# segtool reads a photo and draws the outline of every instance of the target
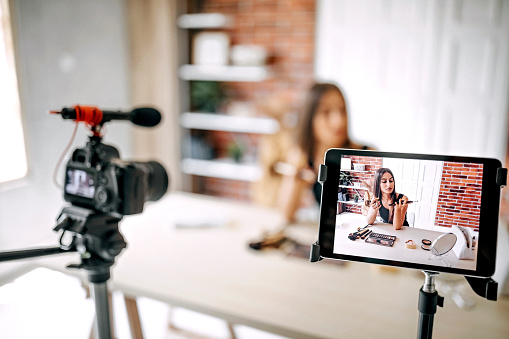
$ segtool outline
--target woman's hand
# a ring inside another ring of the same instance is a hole
[[[380,200],[376,197],[374,197],[371,201],[370,205],[370,209],[372,209],[376,211],[377,213],[381,206],[381,204]]]
[[[298,148],[294,148],[288,152],[287,159],[287,163],[292,166],[294,170],[292,174],[295,179],[301,180],[310,184],[314,184],[317,180],[317,175],[309,165],[305,154],[302,150]]]
[[[407,200],[408,202],[408,198],[405,196],[403,196],[400,200],[396,201],[394,206],[395,210],[395,213],[400,213],[404,210],[405,214],[408,207]]]
[[[402,229],[401,228],[405,219],[406,212],[408,208],[408,197],[404,196],[400,199],[400,200],[396,201],[394,207],[394,216],[393,225],[396,230]]]
[[[381,203],[379,199],[375,197],[372,198],[369,205],[369,209],[367,215],[367,223],[371,225],[375,222],[378,211],[380,209],[381,205]]]

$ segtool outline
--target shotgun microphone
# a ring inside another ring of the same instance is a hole
[[[152,127],[157,125],[161,120],[161,116],[160,112],[153,108],[147,107],[136,108],[129,112],[100,110],[99,108],[91,106],[85,106],[75,105],[77,106],[64,108],[60,111],[51,111],[52,114],[60,114],[65,119],[71,119],[79,122],[83,122],[92,127],[101,126],[106,122],[113,120],[128,120],[137,125],[145,127]]]

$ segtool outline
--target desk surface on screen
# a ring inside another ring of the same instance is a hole
[[[400,230],[395,230],[392,224],[380,223],[376,223],[369,227],[375,233],[396,236],[396,240],[393,246],[391,247],[367,243],[362,239],[358,239],[353,241],[348,238],[348,235],[356,231],[358,227],[364,227],[366,224],[366,217],[360,214],[350,213],[343,213],[337,216],[335,239],[334,240],[334,252],[340,254],[389,260],[400,261],[429,265],[444,266],[444,262],[432,254],[432,253],[421,248],[423,238],[433,242],[436,238],[445,233],[436,231],[403,226]],[[453,251],[450,251],[440,258],[446,261],[454,268],[475,270],[476,264],[475,260],[459,260]],[[406,248],[405,244],[408,240],[412,240],[416,245],[415,249]]]

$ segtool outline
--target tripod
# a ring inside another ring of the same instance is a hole
[[[85,269],[88,274],[88,279],[92,287],[91,292],[95,305],[96,316],[94,326],[94,334],[96,339],[111,339],[111,329],[107,283],[111,275],[110,268],[114,264],[115,258],[127,245],[118,229],[118,224],[121,218],[109,214],[74,206],[64,208],[57,219],[58,223],[53,231],[62,231],[59,247],[42,248],[7,252],[0,253],[0,262],[71,252],[79,252],[81,256],[81,263],[68,265],[68,268]],[[63,244],[64,238],[67,232],[71,234],[72,238],[69,244]]]
[[[438,306],[443,307],[444,298],[438,294],[435,288],[435,278],[439,273],[437,272],[423,271],[425,275],[425,282],[420,290],[419,297],[418,308],[420,313],[419,317],[418,332],[418,339],[431,339],[432,337],[434,315],[436,312]],[[492,278],[483,278],[464,276],[476,294],[489,300],[497,301],[497,294],[498,284]]]

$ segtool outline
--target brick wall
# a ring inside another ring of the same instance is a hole
[[[350,158],[352,162],[352,169],[354,164],[365,164],[365,172],[349,172],[351,175],[351,180],[352,184],[356,182],[360,182],[361,183],[366,180],[372,180],[376,171],[382,167],[382,158],[378,157],[349,156],[344,156],[344,158]],[[361,206],[355,205],[345,204],[346,212],[361,213]],[[346,190],[349,197],[349,200],[353,200],[353,196],[358,193],[352,188],[347,188]],[[366,191],[367,190],[361,189],[357,189],[361,196],[359,197],[362,199]],[[365,185],[360,185],[363,187]]]
[[[482,173],[483,169],[481,164],[457,163],[444,162],[442,176],[435,221],[435,225],[439,226],[450,227],[453,225],[463,226],[475,228],[479,227],[480,205],[482,186]]]
[[[266,0],[203,0],[199,12],[212,12],[226,14],[232,16],[234,20],[234,26],[228,30],[232,45],[241,44],[254,44],[264,46],[270,54],[270,64],[273,74],[273,78],[259,83],[226,83],[229,95],[236,100],[243,100],[255,103],[275,93],[285,91],[292,99],[296,109],[302,102],[303,98],[313,81],[313,68],[316,0],[284,0],[280,1]],[[199,185],[208,189],[203,193],[250,201],[250,183],[208,178],[200,178],[204,182]],[[234,133],[213,133],[212,142],[217,155],[224,155],[231,140],[240,137]],[[249,135],[250,151],[256,153],[258,137]]]
[[[262,46],[269,52],[274,78],[260,83],[230,83],[229,88],[238,96],[250,100],[256,101],[281,90],[289,90],[297,100],[306,92],[313,80],[313,68],[316,0],[308,0],[275,1],[271,0],[246,0],[242,1],[230,0],[205,0],[203,3],[202,12],[214,12],[226,14],[232,16],[234,20],[234,26],[228,31],[231,39],[231,45],[244,44],[253,44]]]

